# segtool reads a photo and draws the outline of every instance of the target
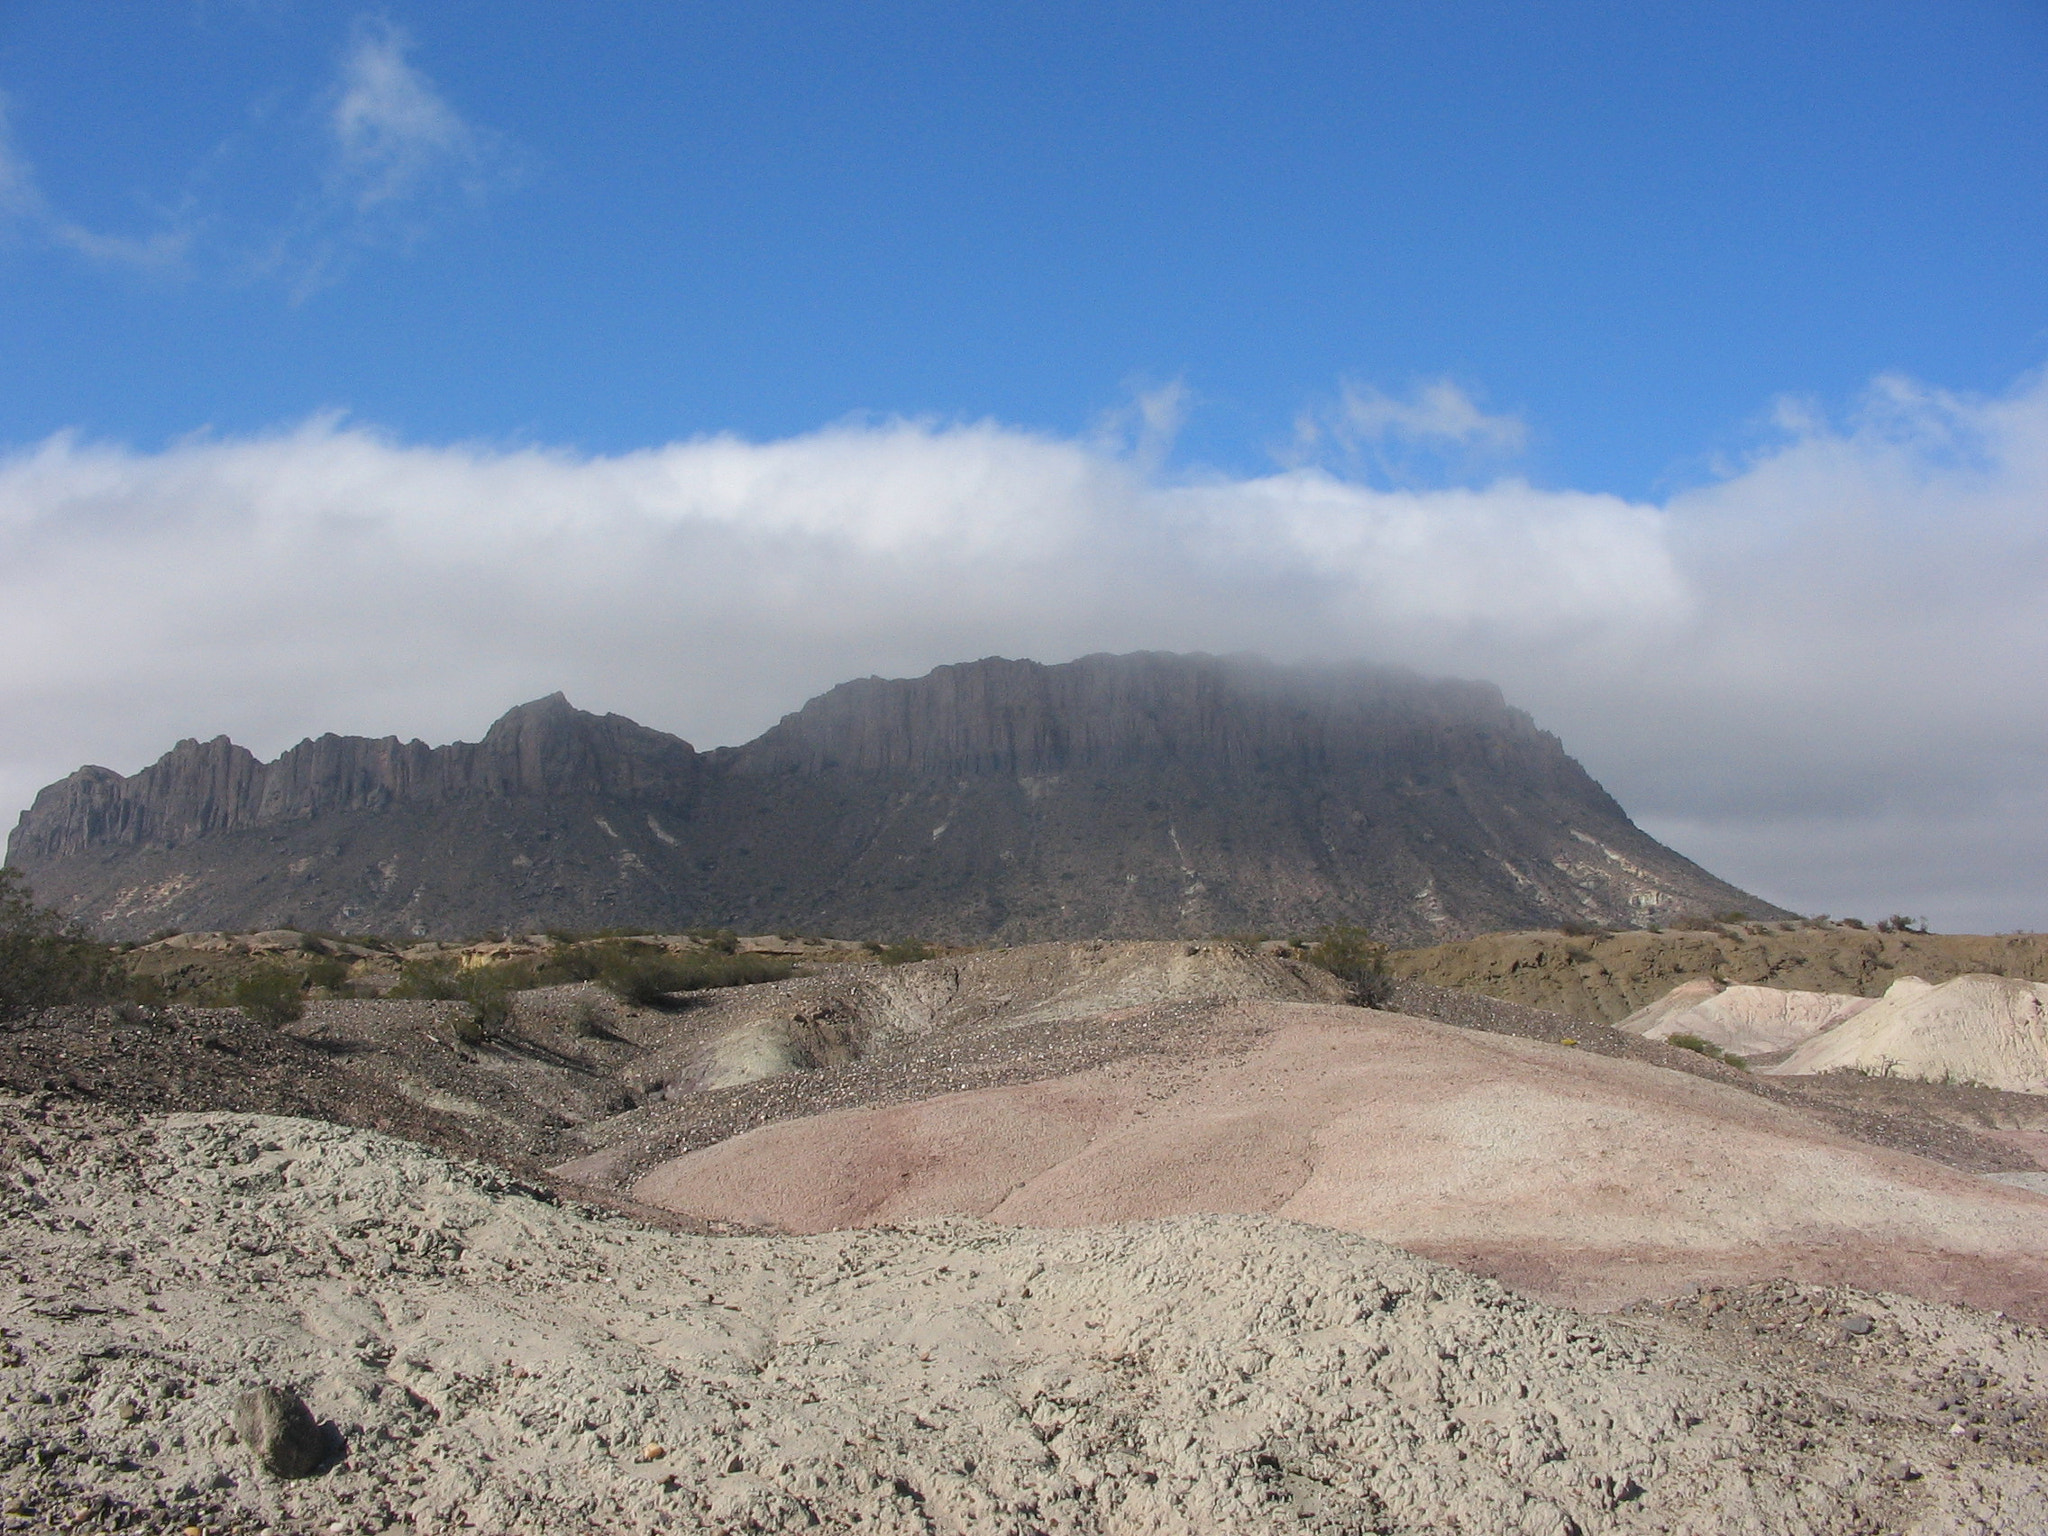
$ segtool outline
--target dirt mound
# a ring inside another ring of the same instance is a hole
[[[1845,1070],[1942,1082],[1963,1081],[2016,1092],[2048,1095],[2048,985],[1995,976],[1965,976],[1925,990],[1902,987],[1846,1022],[1807,1042],[1771,1072],[1788,1075]]]
[[[1191,1218],[1113,1231],[1029,1232],[965,1223],[786,1240],[691,1240],[545,1202],[502,1180],[383,1137],[303,1121],[207,1116],[134,1124],[46,1102],[2,1104],[0,1457],[15,1528],[580,1531],[873,1529],[881,1532],[1672,1531],[2014,1531],[2048,1526],[2048,1475],[2031,1463],[2048,1339],[2018,1323],[1892,1298],[1792,1290],[1610,1320],[1557,1311],[1364,1239],[1266,1218]],[[226,1432],[237,1396],[266,1383],[294,1388],[333,1431],[335,1457],[315,1477],[276,1481]],[[1768,1328],[1781,1352],[1749,1356]]]
[[[1468,989],[1590,1021],[1616,1022],[1662,997],[1680,982],[1709,977],[1723,983],[1878,997],[1900,977],[1919,976],[1941,981],[1967,974],[1999,974],[2048,982],[2048,934],[1981,936],[1887,932],[1814,920],[1789,922],[1725,924],[1710,928],[1569,935],[1555,930],[1501,934],[1392,953],[1388,962],[1397,976],[1456,989]]]
[[[280,1026],[256,1022],[237,1010],[178,1006],[56,1009],[0,1023],[0,1091],[53,1091],[142,1111],[201,1109],[302,1115],[404,1135],[459,1156],[482,1157],[529,1173],[585,1149],[577,1129],[630,1108],[636,1101],[620,1073],[640,1049],[618,1031],[644,1015],[621,1007],[592,987],[578,986],[521,994],[508,1020],[487,1034],[474,1029],[466,1003],[378,999],[312,1001],[301,1019]]]
[[[1041,1226],[1071,1226],[1207,1212],[1266,1212],[1374,1236],[1573,1304],[1606,1305],[1707,1279],[1727,1283],[1781,1276],[1879,1287],[2014,1309],[2048,1321],[2048,1199],[1838,1136],[1817,1118],[1720,1084],[1562,1047],[1459,1030],[1397,1015],[1302,1005],[1248,1004],[1239,1009],[1267,1027],[1240,1055],[1133,1058],[1067,1077],[775,1123],[650,1170],[630,1191],[640,1202],[701,1216],[801,1232],[956,1215]]]
[[[663,1027],[641,1069],[673,1092],[731,1088],[802,1069],[843,1064],[891,1042],[921,1036],[1041,1026],[1159,1005],[1240,1000],[1337,1001],[1344,995],[1339,982],[1316,967],[1219,942],[1098,942],[1032,945],[887,968],[835,969],[825,974],[703,997],[691,1010]]]
[[[1873,1005],[1871,1000],[1859,997],[1746,985],[1722,986],[1708,978],[1682,984],[1657,1002],[1621,1020],[1615,1027],[1653,1039],[1668,1040],[1677,1035],[1690,1035],[1746,1058],[1785,1051]]]

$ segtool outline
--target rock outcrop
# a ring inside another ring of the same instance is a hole
[[[1489,686],[1360,667],[1282,667],[1249,658],[1144,654],[1091,657],[1060,666],[996,659],[940,668],[919,680],[860,679],[828,692],[745,746],[707,752],[616,715],[587,715],[558,695],[512,710],[479,743],[446,745],[324,736],[265,764],[225,739],[185,742],[133,778],[92,766],[43,791],[14,832],[8,854],[45,899],[117,936],[168,927],[293,927],[445,934],[507,928],[725,925],[966,940],[1302,931],[1330,922],[1361,922],[1406,943],[1565,919],[1624,927],[1694,910],[1775,911],[1648,838],[1554,738]]]

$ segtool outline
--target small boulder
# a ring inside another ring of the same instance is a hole
[[[267,1385],[242,1394],[235,1404],[233,1425],[238,1439],[256,1454],[264,1467],[279,1478],[297,1478],[312,1475],[328,1457],[328,1436],[301,1398],[289,1390]]]

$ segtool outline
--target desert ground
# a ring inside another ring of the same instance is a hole
[[[1724,976],[1606,1023],[1410,977],[1368,1009],[1284,943],[1046,944],[886,965],[818,947],[789,979],[631,1007],[587,982],[526,990],[481,1034],[454,1001],[317,997],[284,1024],[191,1005],[57,1010],[0,1024],[7,1252],[0,1274],[0,1472],[6,1529],[1200,1531],[2009,1531],[2048,1528],[2048,1095],[1890,1072],[1773,1070],[1879,1007],[1746,996]],[[238,1402],[266,1385],[297,1394],[319,1425],[306,1476],[278,1477],[234,1426]],[[1678,1023],[1769,1042],[1836,1015],[1754,1066]],[[186,937],[164,963],[242,965],[259,946]]]

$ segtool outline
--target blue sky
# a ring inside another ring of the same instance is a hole
[[[1364,656],[1499,679],[1656,830],[1722,873],[1805,910],[1910,910],[1977,927],[2048,926],[2048,702],[2033,674],[2048,622],[2041,507],[2048,482],[2048,7],[2017,3],[832,6],[10,2],[0,9],[0,605],[0,704],[18,724],[0,755],[0,800],[13,805],[85,758],[133,771],[179,735],[226,730],[267,752],[323,728],[471,735],[507,704],[559,687],[709,743],[742,738],[840,677],[1004,652],[1045,658],[1146,645]]]
[[[1890,369],[1955,389],[2000,390],[2048,356],[2048,8],[2016,3],[1639,6],[1617,4],[604,6],[510,4],[10,3],[0,15],[0,70],[15,151],[61,218],[109,239],[186,242],[157,269],[15,234],[0,291],[0,434],[18,444],[70,426],[148,446],[202,427],[245,432],[335,407],[416,438],[532,439],[613,451],[715,430],[780,438],[856,412],[982,418],[1070,434],[1141,384],[1183,380],[1194,395],[1182,456],[1239,470],[1260,466],[1297,417],[1349,377],[1389,391],[1443,376],[1531,424],[1527,471],[1543,481],[1642,496],[1691,477],[1784,392],[1841,402]],[[367,211],[333,192],[332,98],[346,57],[383,39],[468,131],[462,145],[419,144],[413,180]]]

